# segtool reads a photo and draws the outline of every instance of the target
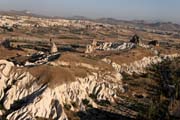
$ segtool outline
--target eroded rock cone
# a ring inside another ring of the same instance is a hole
[[[91,53],[95,50],[97,45],[97,41],[95,40],[94,39],[91,45],[88,45],[87,44],[85,53]]]
[[[92,43],[92,47],[93,45],[94,47],[97,45],[97,41],[94,39]]]
[[[88,45],[87,44],[85,53],[92,53],[94,51],[94,47],[92,45]]]
[[[50,43],[51,47],[50,53],[54,53],[58,52],[58,49],[56,45],[52,40],[53,39],[50,39]]]

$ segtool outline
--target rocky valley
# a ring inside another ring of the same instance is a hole
[[[133,22],[129,23],[118,23],[114,24],[103,20],[75,20],[55,18],[45,18],[41,16],[16,15],[2,15],[0,18],[0,107],[0,120],[132,120],[136,119],[139,120],[160,120],[171,119],[176,120],[180,119],[180,38],[176,36],[179,34],[180,29],[171,29],[166,31],[155,26],[146,25],[143,29]]]

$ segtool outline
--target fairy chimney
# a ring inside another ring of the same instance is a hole
[[[53,39],[50,39],[50,43],[51,47],[50,53],[53,53],[58,52],[58,49],[56,45],[52,40]]]
[[[85,53],[91,53],[95,50],[97,45],[97,41],[95,40],[93,40],[93,42],[91,44],[86,46],[86,50]]]

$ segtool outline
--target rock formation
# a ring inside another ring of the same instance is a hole
[[[135,48],[137,46],[133,43],[123,43],[123,44],[117,47],[116,50],[120,50],[131,49]]]
[[[92,53],[95,49],[92,45],[88,45],[87,44],[86,49],[85,53],[89,54],[87,53]]]
[[[19,55],[15,57],[9,58],[8,61],[13,62],[13,64],[17,66],[17,67],[21,66],[22,67],[33,66],[45,64],[49,62],[53,61],[59,58],[60,57],[60,53],[58,52],[49,54],[42,52],[38,52],[30,55],[24,56]]]
[[[141,60],[137,61],[132,62],[134,63],[126,64],[122,64],[120,65],[116,63],[109,59],[103,59],[103,61],[107,63],[112,65],[116,70],[117,71],[121,73],[126,73],[130,75],[132,75],[134,73],[138,74],[142,74],[146,72],[146,69],[144,69],[152,65],[157,64],[163,61],[167,60],[171,60],[175,58],[180,56],[179,54],[173,54],[171,55],[165,55],[157,56],[149,57],[145,57]]]
[[[107,42],[101,42],[103,43],[99,43],[98,46],[96,42],[96,44],[92,43],[91,45],[87,45],[85,53],[94,53],[92,52],[96,50],[107,51],[117,51],[124,50],[128,50],[132,49],[136,47],[136,44],[129,42],[131,43],[126,43],[126,42],[121,44],[117,43]]]
[[[52,40],[53,39],[50,39],[50,43],[51,47],[50,53],[54,53],[58,52],[58,49],[56,45]]]
[[[148,45],[159,46],[159,42],[157,40],[153,40],[149,42]]]
[[[140,43],[140,39],[138,35],[136,33],[130,40],[131,43],[138,44]]]
[[[129,50],[137,47],[138,46],[142,47],[143,48],[150,49],[153,47],[151,46],[150,45],[157,46],[159,45],[157,41],[152,41],[148,43],[148,45],[144,44],[145,43],[140,42],[140,40],[139,36],[135,34],[130,40],[130,42],[119,43],[105,42],[101,42],[97,43],[94,39],[92,43],[92,44],[86,46],[86,50],[85,53],[92,53],[96,50],[107,51],[114,51]],[[154,55],[158,55],[158,52],[156,50],[152,49],[152,52],[156,54]]]
[[[93,40],[92,44],[86,46],[86,50],[85,53],[91,53],[95,51],[96,50],[97,42],[96,40]]]
[[[71,73],[68,73],[71,80],[68,80],[69,78],[64,77],[65,72],[61,73],[62,71],[60,65],[67,66],[71,65],[71,63],[61,61],[57,61],[51,62],[46,65],[37,66],[29,68],[29,69],[21,67],[19,68],[14,66],[14,64],[5,60],[0,60],[0,102],[1,106],[0,112],[0,116],[7,119],[12,120],[17,120],[26,119],[35,120],[38,118],[64,120],[68,118],[64,109],[66,105],[69,105],[72,111],[85,111],[84,107],[83,100],[88,100],[90,105],[92,105],[94,108],[99,107],[91,96],[93,95],[97,101],[105,100],[111,103],[115,102],[118,97],[118,91],[125,92],[122,81],[121,82],[122,76],[120,73],[126,72],[125,73],[131,74],[135,73],[140,74],[144,73],[147,67],[151,65],[156,64],[165,60],[171,60],[180,55],[174,54],[172,55],[166,55],[150,57],[145,57],[141,60],[128,64],[124,64],[120,65],[108,59],[103,59],[106,63],[111,65],[115,69],[114,71],[104,70],[98,67],[94,67],[89,64],[85,63],[80,63],[72,64],[77,67],[87,69],[91,72],[84,77],[76,76],[72,77]],[[75,102],[77,104],[76,108],[71,104]]]
[[[109,71],[101,73],[92,73],[88,75],[84,78],[76,77],[76,80],[69,83],[56,84],[56,87],[50,87],[50,83],[42,82],[43,78],[48,78],[44,72],[40,73],[40,71],[36,72],[34,70],[36,68],[31,68],[38,76],[34,76],[31,72],[27,71],[22,68],[15,68],[13,63],[9,62],[5,60],[0,60],[0,67],[1,69],[0,74],[1,78],[0,79],[0,104],[1,102],[3,107],[0,111],[1,116],[11,120],[31,119],[32,120],[39,118],[54,119],[63,120],[67,119],[66,113],[64,111],[64,105],[69,104],[72,110],[75,110],[72,105],[73,102],[76,102],[79,107],[75,109],[83,110],[83,105],[82,100],[85,99],[89,100],[91,105],[94,107],[97,107],[95,102],[89,97],[91,94],[96,96],[98,100],[107,100],[114,103],[114,98],[116,98],[116,91],[118,90],[124,91],[122,86],[121,77],[119,73],[115,72],[111,72]],[[56,75],[49,75],[53,76],[49,79],[53,80]],[[50,71],[45,73],[51,73],[49,68],[44,70]],[[61,76],[57,76],[58,79],[62,78]]]

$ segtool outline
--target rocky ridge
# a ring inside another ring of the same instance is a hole
[[[97,101],[106,100],[112,103],[115,102],[115,99],[118,98],[117,93],[118,91],[125,92],[122,81],[122,77],[121,73],[125,72],[131,75],[134,73],[141,74],[146,72],[145,68],[154,64],[156,64],[168,59],[174,59],[175,57],[179,57],[179,54],[174,54],[170,55],[165,55],[149,57],[145,57],[141,60],[128,64],[124,64],[120,65],[106,58],[101,60],[111,65],[117,71],[101,71],[98,67],[92,70],[98,70],[95,72],[88,73],[86,77],[75,77],[76,80],[69,83],[58,84],[54,87],[50,87],[49,83],[41,82],[42,76],[36,77],[29,72],[17,67],[12,63],[5,60],[0,60],[0,104],[1,102],[0,116],[1,116],[10,120],[32,119],[33,120],[38,118],[55,119],[61,120],[68,119],[64,109],[69,104],[71,111],[86,111],[84,103],[83,105],[83,100],[89,101],[90,106],[91,104],[93,108],[99,107],[94,100],[90,96],[92,95],[96,97]],[[57,62],[50,62],[49,64],[54,66],[67,65],[71,64],[67,62]],[[90,65],[81,63],[81,64],[77,63],[76,66],[79,67],[84,67],[90,69],[94,68]],[[76,103],[78,107],[74,107],[72,103]]]
[[[114,69],[119,72],[122,73],[124,72],[130,74],[128,75],[132,75],[134,73],[138,74],[142,74],[146,72],[146,69],[144,69],[154,64],[157,64],[163,61],[167,60],[171,60],[175,58],[180,56],[179,54],[173,54],[171,55],[165,55],[157,56],[149,57],[145,57],[142,59],[138,61],[133,62],[133,63],[128,64],[122,63],[124,64],[120,65],[115,62],[111,60],[106,58],[102,59],[102,61],[107,62],[105,63],[111,64]]]
[[[96,95],[98,100],[108,100],[112,102],[116,96],[115,89],[121,89],[123,93],[123,89],[119,73],[113,73],[109,74],[107,73],[103,74],[93,73],[84,78],[76,78],[76,81],[68,84],[62,84],[53,88],[48,87],[48,83],[42,84],[44,83],[37,83],[38,79],[33,76],[28,72],[24,72],[21,68],[15,68],[13,63],[9,62],[5,60],[0,60],[1,73],[0,71],[1,78],[0,83],[1,81],[1,93],[1,103],[3,103],[3,108],[0,113],[8,119],[34,119],[38,117],[46,118],[59,119],[68,119],[64,112],[63,108],[65,104],[71,105],[71,110],[75,110],[72,105],[72,102],[76,102],[80,110],[85,110],[83,103],[82,105],[82,100],[87,99],[93,107],[97,107],[95,102],[88,96],[91,94]],[[115,81],[112,83],[109,81]]]

